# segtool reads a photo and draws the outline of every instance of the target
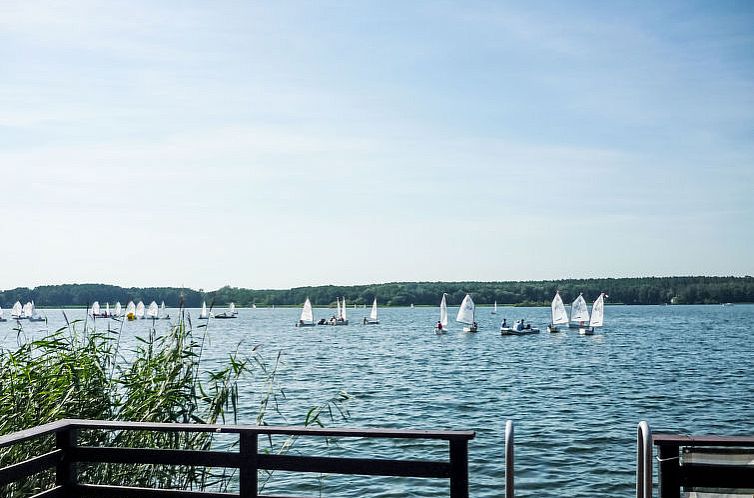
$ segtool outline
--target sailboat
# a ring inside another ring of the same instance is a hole
[[[100,305],[98,301],[94,301],[91,306],[90,315],[94,318],[106,317],[107,315],[102,313]]]
[[[136,307],[133,301],[129,301],[126,308],[126,317],[128,321],[132,321],[136,319]]]
[[[371,324],[379,324],[378,315],[377,301],[375,296],[369,317],[365,317],[363,321],[364,325]]]
[[[144,319],[145,315],[145,306],[143,302],[144,301],[139,301],[139,302],[136,306],[135,317],[138,319]]]
[[[348,325],[347,313],[346,308],[346,301],[344,297],[341,304],[340,298],[336,298],[336,315],[326,322],[327,324],[332,325]]]
[[[121,315],[122,308],[120,303],[118,300],[115,305],[113,314],[112,316],[116,318],[120,317]]]
[[[448,318],[448,314],[446,298],[447,294],[443,293],[440,305],[440,318],[437,323],[435,327],[435,331],[438,335],[447,333]]]
[[[31,306],[29,311],[29,315],[28,317],[30,322],[37,322],[46,321],[46,318],[41,316],[37,311],[35,307],[34,301],[31,301]]]
[[[209,318],[209,314],[208,310],[206,306],[206,302],[204,301],[203,301],[201,310],[198,318],[204,320],[205,320]]]
[[[29,301],[25,304],[24,304],[22,309],[23,313],[23,318],[27,319],[31,317],[33,308],[31,301]]]
[[[493,309],[491,313],[492,314],[494,315],[497,314],[497,303],[495,300],[493,307]]]
[[[229,305],[228,310],[222,313],[221,313],[214,315],[214,318],[221,319],[227,319],[236,318],[238,313],[235,309],[235,305],[232,301]]]
[[[571,306],[571,314],[569,328],[580,328],[590,321],[590,317],[586,302],[581,293],[573,302]]]
[[[303,306],[299,320],[296,324],[297,327],[305,327],[314,326],[317,324],[314,322],[312,306],[309,298],[307,297]]]
[[[109,302],[107,302],[106,305],[105,315],[104,316],[109,318],[111,315],[109,306]]]
[[[603,326],[604,312],[604,293],[603,292],[594,302],[592,306],[592,312],[588,327],[580,327],[578,332],[582,335],[594,335],[594,328]]]
[[[563,324],[567,324],[569,320],[566,309],[558,291],[556,291],[556,294],[553,299],[551,305],[551,323],[547,325],[547,330],[554,333],[561,331],[556,325]]]
[[[470,327],[464,327],[463,332],[477,332],[478,328],[475,318],[475,305],[470,295],[467,293],[462,302],[455,321],[466,324]]]
[[[0,308],[0,322],[6,322],[7,320],[7,319],[3,317],[4,313],[1,307]]]
[[[158,315],[158,319],[169,320],[170,318],[169,314],[166,313],[165,305],[164,301],[161,301],[161,302]]]
[[[16,300],[16,302],[12,308],[11,313],[11,318],[16,320],[25,319],[28,317],[24,316],[23,309],[23,308],[20,302]]]
[[[157,319],[157,318],[159,314],[159,308],[155,301],[152,301],[148,307],[146,314],[146,317],[153,320]]]

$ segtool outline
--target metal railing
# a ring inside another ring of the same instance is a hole
[[[321,428],[227,425],[119,422],[67,419],[0,437],[0,449],[46,437],[55,436],[55,447],[52,451],[0,469],[0,486],[26,479],[42,472],[54,470],[55,485],[35,496],[42,498],[126,497],[216,498],[234,496],[245,498],[255,498],[259,496],[258,474],[259,470],[325,473],[335,474],[449,479],[450,498],[468,498],[468,441],[475,437],[474,431],[431,431],[364,429],[329,429]],[[76,467],[78,463],[95,463],[183,465],[238,469],[238,492],[234,494],[175,490],[120,487],[103,484],[86,484],[78,482]],[[323,457],[259,453],[258,440],[259,435],[271,437],[275,435],[308,437],[366,438],[428,440],[441,440],[449,442],[448,461]],[[79,446],[78,432],[82,430],[180,432],[211,432],[217,434],[235,434],[238,438],[237,451],[199,450]],[[511,445],[510,452],[512,465],[512,426],[510,426]],[[508,444],[508,426],[506,426],[506,449]]]
[[[658,448],[658,497],[663,498],[678,498],[683,490],[698,488],[731,489],[754,489],[754,465],[733,462],[715,461],[714,457],[700,463],[693,458],[694,453],[714,455],[717,451],[732,456],[739,454],[747,457],[743,460],[754,461],[754,437],[714,436],[698,436],[663,434],[653,434],[647,422],[642,421],[638,426],[637,439],[637,479],[636,494],[637,498],[653,498],[653,445]]]

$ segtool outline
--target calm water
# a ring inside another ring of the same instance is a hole
[[[505,421],[512,418],[516,425],[516,484],[518,496],[632,496],[634,492],[635,434],[638,421],[647,419],[655,431],[737,434],[754,434],[754,349],[751,344],[754,305],[730,306],[607,306],[603,333],[588,338],[573,331],[552,335],[543,330],[549,316],[548,308],[501,308],[496,316],[487,308],[478,309],[479,334],[464,334],[456,324],[445,337],[432,333],[439,311],[429,308],[381,309],[379,326],[363,326],[357,322],[369,311],[349,309],[350,327],[294,328],[298,309],[242,309],[237,320],[217,320],[210,323],[211,342],[206,353],[210,358],[222,358],[242,340],[244,349],[260,343],[271,361],[280,349],[285,353],[285,363],[280,380],[288,398],[280,405],[288,424],[302,423],[307,407],[344,389],[352,395],[350,420],[337,426],[475,430],[478,436],[470,443],[470,488],[474,497],[496,497],[502,494],[504,478],[503,437]],[[355,494],[377,496],[437,496],[447,489],[446,484],[417,479],[348,478],[300,479],[282,474],[265,491],[272,492],[296,485],[296,491],[333,496],[354,496],[354,485],[362,486]],[[402,442],[376,446],[350,440],[330,452],[347,451],[356,456],[388,456],[398,448],[411,458],[444,458],[445,447]],[[504,316],[510,321],[524,317],[543,328],[540,335],[501,338],[497,327]],[[257,397],[247,391],[243,418],[251,424],[256,414]],[[144,321],[125,324],[126,337],[147,333],[149,323]],[[0,323],[0,342],[14,342],[13,323]],[[59,312],[48,311],[51,330],[63,323]],[[330,316],[333,310],[315,309],[315,318]],[[28,333],[41,327],[27,324]]]

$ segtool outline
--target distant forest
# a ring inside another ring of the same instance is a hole
[[[466,293],[471,293],[477,304],[521,305],[525,306],[548,305],[557,289],[567,304],[582,292],[589,303],[602,292],[609,295],[608,304],[708,304],[754,302],[754,276],[741,277],[658,277],[591,279],[511,282],[412,282],[363,285],[302,287],[284,290],[256,290],[225,286],[215,291],[204,292],[187,288],[156,287],[152,288],[130,288],[101,284],[66,284],[13,289],[0,292],[0,306],[7,310],[15,301],[34,301],[37,307],[86,306],[97,300],[102,304],[120,302],[124,305],[129,301],[164,302],[170,307],[200,307],[203,301],[221,308],[233,301],[237,306],[298,306],[308,297],[316,307],[334,305],[336,298],[345,297],[348,304],[370,304],[375,297],[383,306],[437,305],[443,293],[448,293],[448,305],[459,305]]]

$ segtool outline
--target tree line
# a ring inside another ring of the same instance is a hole
[[[650,277],[501,282],[403,282],[346,286],[318,286],[271,290],[258,290],[226,286],[209,292],[187,288],[160,287],[130,288],[101,284],[71,284],[40,286],[35,288],[18,288],[0,292],[0,306],[6,309],[16,301],[24,302],[33,300],[38,307],[75,306],[86,306],[97,300],[102,304],[120,302],[124,305],[129,301],[164,302],[170,307],[200,307],[203,301],[221,307],[233,302],[238,306],[298,306],[308,297],[314,306],[331,306],[339,298],[346,297],[348,304],[369,305],[375,297],[383,306],[437,305],[445,292],[449,305],[459,305],[466,293],[471,293],[477,304],[491,304],[532,306],[549,304],[555,292],[559,291],[564,301],[569,303],[581,293],[590,302],[602,292],[608,294],[608,303],[637,304],[708,304],[754,302],[754,277],[718,277],[688,276],[683,277]]]

